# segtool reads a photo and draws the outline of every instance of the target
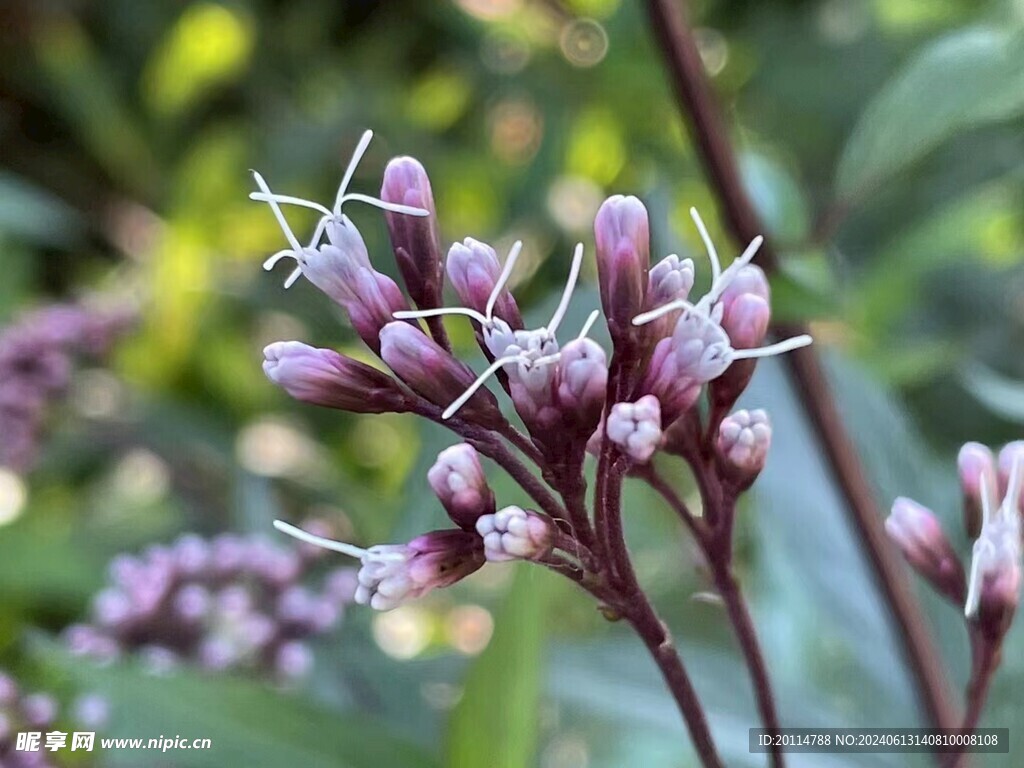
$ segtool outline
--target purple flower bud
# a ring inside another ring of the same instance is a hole
[[[194,533],[181,536],[173,546],[173,552],[175,563],[179,571],[186,576],[190,576],[200,572],[207,566],[210,556],[210,551],[206,541]]]
[[[969,537],[976,538],[980,533],[983,521],[983,508],[986,504],[993,509],[998,502],[996,496],[998,485],[995,460],[989,448],[977,442],[968,442],[961,447],[958,457],[958,471],[962,493],[964,524]]]
[[[900,497],[894,501],[891,513],[885,524],[886,530],[909,564],[941,594],[959,605],[964,599],[966,586],[963,568],[935,515],[928,509],[908,498]]]
[[[770,307],[767,299],[753,293],[745,293],[736,297],[725,307],[721,325],[728,335],[731,346],[735,349],[752,349],[760,346],[767,332],[770,319]]]
[[[420,308],[434,308],[440,306],[443,276],[438,226],[430,181],[422,165],[412,157],[399,157],[390,161],[385,171],[380,198],[387,202],[430,211],[428,216],[415,216],[393,211],[384,211],[395,256],[409,295]]]
[[[746,264],[737,271],[722,291],[719,300],[727,315],[732,302],[737,298],[745,294],[754,294],[770,302],[770,286],[763,270],[755,264]]]
[[[454,523],[464,530],[473,530],[477,519],[483,514],[492,514],[496,507],[493,493],[488,485],[476,450],[466,442],[443,450],[428,473],[428,481]]]
[[[691,259],[681,259],[674,254],[664,258],[651,268],[645,297],[644,310],[650,311],[674,302],[687,299],[694,283],[694,265]],[[647,325],[645,333],[650,345],[670,334],[682,310],[664,315]]]
[[[270,380],[280,386],[294,398],[307,403],[359,413],[401,412],[407,409],[406,398],[391,377],[367,365],[328,349],[317,349],[297,341],[273,343],[265,348],[264,371]]]
[[[126,622],[131,618],[133,611],[132,602],[128,595],[118,589],[105,589],[94,597],[92,609],[96,622],[102,626],[111,627],[117,626]]]
[[[657,398],[652,395],[647,395],[638,399],[635,403],[623,402],[614,404],[609,412],[606,429],[609,440],[619,446],[624,453],[637,463],[646,463],[660,446],[662,438],[661,419],[661,407]]]
[[[232,666],[238,659],[238,652],[234,645],[225,637],[214,636],[203,639],[198,650],[198,661],[205,668],[216,671],[222,671]]]
[[[725,418],[720,425],[716,445],[719,464],[727,475],[743,488],[748,487],[760,473],[764,467],[771,442],[771,427],[766,411],[759,409],[750,411],[739,410]]]
[[[509,506],[493,514],[483,516],[476,522],[476,530],[483,539],[485,558],[492,563],[519,559],[533,560],[542,558],[551,551],[554,533],[550,520],[531,511],[527,511],[517,506]]]
[[[279,676],[286,680],[291,681],[299,680],[305,677],[311,672],[314,662],[313,653],[307,644],[297,641],[290,641],[281,645],[276,652],[274,662],[275,668]]]
[[[319,538],[280,521],[275,521],[275,528],[298,539],[358,558],[361,562],[355,599],[357,603],[368,605],[378,610],[389,610],[410,599],[417,598],[436,588],[448,587],[479,569],[485,561],[482,541],[476,533],[455,529],[434,531],[415,538],[406,545],[379,545],[366,549],[343,543]]]
[[[571,341],[562,348],[557,370],[557,402],[566,423],[577,428],[580,436],[587,437],[593,433],[600,420],[604,406],[608,372],[605,352],[598,344],[590,339],[584,338]]]
[[[329,573],[326,578],[324,588],[327,595],[338,603],[348,603],[352,601],[358,586],[357,571],[352,568],[339,568]]]
[[[986,501],[983,508],[984,518],[981,532],[974,545],[965,608],[965,613],[991,642],[999,642],[1008,628],[1019,601],[1023,567],[1022,559],[1022,520],[1020,499],[1024,482],[1024,453],[1013,443],[1004,450],[1006,465],[1006,487],[1002,503],[994,512]]]
[[[315,614],[318,607],[318,603],[311,591],[303,586],[297,585],[288,588],[280,596],[277,602],[276,611],[278,618],[287,623],[301,627],[313,623]]]
[[[449,250],[446,262],[446,271],[450,282],[464,305],[485,316],[490,297],[501,276],[502,268],[495,251],[489,244],[467,237],[462,243],[454,243]],[[515,300],[506,285],[499,292],[495,300],[491,316],[500,318],[513,330],[521,329],[523,325],[521,314]]]
[[[0,672],[0,706],[7,706],[15,702],[18,697],[18,687],[14,680],[7,674]]]
[[[613,341],[617,344],[631,337],[635,330],[631,320],[644,309],[644,294],[648,284],[648,270],[650,258],[650,241],[647,209],[636,197],[616,195],[608,198],[599,209],[594,222],[601,299]]]
[[[469,367],[457,360],[417,328],[403,322],[391,322],[382,329],[380,335],[380,354],[396,375],[418,394],[437,406],[445,407],[462,396],[477,378]],[[462,407],[459,416],[492,428],[500,423],[502,418],[497,401],[489,390],[482,388],[476,391]]]
[[[302,272],[310,281],[345,309],[355,330],[367,345],[377,353],[379,349],[378,337],[381,328],[392,320],[392,313],[409,309],[408,305],[398,285],[390,278],[374,270],[370,264],[365,244],[360,233],[345,215],[328,227],[329,242],[316,249],[305,249],[297,256]]]

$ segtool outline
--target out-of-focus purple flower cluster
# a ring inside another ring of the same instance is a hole
[[[318,589],[308,585],[323,551],[307,545],[285,547],[260,536],[218,535],[210,540],[187,533],[168,546],[152,546],[138,556],[120,555],[109,564],[110,585],[97,594],[92,601],[90,623],[72,625],[64,633],[70,651],[106,662],[129,654],[138,657],[155,673],[167,672],[180,664],[195,664],[212,671],[238,670],[284,682],[299,680],[309,672],[314,661],[308,640],[336,627],[356,589],[355,570],[346,568],[327,571]],[[331,528],[322,521],[313,521],[307,526],[328,535]]]
[[[93,731],[107,721],[107,701],[94,694],[83,695],[73,703],[70,713],[64,714],[56,697],[45,693],[24,693],[11,676],[0,669],[0,766],[7,768],[49,768],[54,765],[50,758],[53,753],[45,750],[45,736],[47,732],[59,731],[70,739],[69,730]],[[18,749],[18,733],[40,733],[40,740],[35,749]]]
[[[83,359],[97,359],[106,354],[116,339],[126,331],[132,320],[127,312],[98,311],[71,304],[56,304],[25,313],[0,331],[0,464],[22,473],[32,468],[38,453],[40,436],[45,423],[48,406],[66,391],[77,362]]]

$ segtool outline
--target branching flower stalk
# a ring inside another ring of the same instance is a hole
[[[722,766],[704,711],[674,642],[638,580],[624,533],[622,490],[627,478],[647,481],[661,492],[697,538],[742,644],[766,727],[779,728],[766,673],[750,618],[731,568],[735,503],[763,468],[772,435],[766,413],[731,410],[750,380],[756,360],[810,344],[809,335],[762,347],[770,316],[767,282],[759,268],[750,264],[761,242],[759,237],[724,270],[696,210],[691,213],[709,252],[711,279],[708,293],[693,301],[694,262],[671,255],[651,266],[648,212],[636,197],[612,196],[602,206],[595,219],[596,257],[603,314],[612,342],[611,357],[586,335],[602,313],[596,309],[568,343],[558,339],[586,253],[584,243],[575,247],[561,300],[546,326],[527,328],[508,284],[522,244],[516,243],[503,266],[492,247],[471,238],[454,244],[442,264],[431,187],[424,168],[412,158],[393,159],[385,171],[381,199],[346,191],[371,134],[367,132],[346,172],[333,207],[274,193],[257,173],[254,199],[269,204],[291,246],[268,259],[267,269],[286,256],[298,262],[285,287],[304,275],[345,309],[356,332],[392,372],[295,341],[273,343],[265,351],[264,371],[272,381],[303,402],[360,413],[411,413],[447,427],[463,440],[440,453],[427,478],[454,527],[428,532],[406,543],[361,547],[324,538],[278,520],[280,531],[360,560],[355,601],[383,611],[463,579],[490,562],[528,560],[570,578],[598,601],[603,615],[629,623],[649,648],[686,722],[703,765]],[[383,207],[405,289],[372,267],[362,236],[340,207],[350,199]],[[703,514],[692,514],[650,464],[658,452],[683,457],[701,487]],[[471,321],[488,366],[479,375],[453,355],[442,321],[448,315]],[[524,489],[537,505],[531,509],[499,503],[487,481],[480,456],[491,459]],[[300,244],[280,209],[282,204],[302,205],[324,214],[307,246]],[[506,418],[486,381],[493,376],[509,397],[523,433]],[[589,503],[583,469],[589,452],[597,455],[596,483]],[[461,304],[451,308],[440,303],[445,273]]]

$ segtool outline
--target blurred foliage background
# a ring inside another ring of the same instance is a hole
[[[400,541],[443,520],[424,473],[451,436],[405,417],[333,414],[292,403],[259,371],[263,344],[289,338],[350,350],[357,340],[325,297],[304,280],[287,293],[259,264],[282,240],[268,209],[246,199],[255,167],[280,191],[329,200],[360,132],[372,126],[378,134],[354,181],[356,190],[376,193],[388,157],[413,153],[431,173],[444,238],[527,243],[516,281],[520,304],[542,310],[579,238],[592,247],[592,215],[608,192],[637,193],[651,209],[656,253],[691,254],[705,280],[702,251],[685,211],[696,204],[725,253],[744,244],[728,242],[649,38],[640,4],[626,0],[249,1],[9,0],[0,5],[0,322],[48,301],[99,295],[138,307],[140,322],[109,365],[82,370],[52,422],[42,463],[24,476],[0,469],[0,664],[29,689],[102,692],[112,703],[106,735],[211,737],[212,752],[168,752],[159,765],[545,766],[695,765],[677,714],[638,640],[600,618],[590,601],[538,568],[491,566],[456,588],[385,615],[350,609],[341,629],[317,642],[315,671],[306,684],[284,690],[231,675],[150,676],[129,662],[99,669],[69,661],[53,638],[86,613],[111,556],[188,532],[266,531],[273,517],[326,516],[356,542]],[[954,451],[967,438],[995,444],[1019,436],[1024,413],[1024,5],[1018,0],[704,0],[691,4],[705,65],[728,115],[747,183],[784,258],[774,282],[776,317],[810,319],[883,509],[899,493],[927,502],[959,533]],[[771,409],[777,436],[769,466],[745,508],[740,532],[743,571],[788,726],[917,724],[920,718],[900,650],[799,406],[779,366],[762,364],[744,403]],[[680,527],[643,489],[629,488],[627,522],[642,576],[681,642],[729,765],[762,765],[745,747],[753,712],[747,679],[719,608],[700,597],[705,585]],[[1024,631],[1014,631],[984,724],[1011,727],[1015,754],[978,758],[977,765],[1017,765],[1024,750]],[[956,686],[966,679],[966,645],[960,618],[921,590]],[[351,206],[378,269],[395,272],[379,212]],[[804,756],[795,766],[918,765],[916,756]],[[155,764],[127,751],[92,755],[97,764]],[[598,301],[592,288],[574,299],[579,318]],[[449,325],[464,350],[473,347],[468,326]],[[502,503],[514,503],[517,491],[495,478]]]

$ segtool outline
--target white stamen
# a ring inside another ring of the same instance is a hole
[[[991,498],[988,486],[988,479],[984,471],[980,477],[981,495],[983,518],[983,528],[991,522],[993,515]]]
[[[488,319],[492,318],[494,306],[502,290],[510,277],[523,246],[522,241],[516,241],[511,248],[501,273],[492,290],[485,307],[485,314]]]
[[[284,288],[288,289],[294,285],[302,275],[302,271],[301,267],[296,267],[286,280],[284,284]]]
[[[342,199],[342,203],[350,201],[357,201],[367,203],[384,210],[410,215],[422,217],[429,216],[430,212],[426,209],[389,202],[360,193],[348,193]]]
[[[968,592],[965,602],[965,616],[970,619],[977,613],[980,602],[980,595],[983,578],[982,566],[985,555],[980,551],[992,545],[986,540],[979,539],[975,543],[972,555],[972,561],[968,584]]]
[[[366,130],[362,135],[359,142],[356,147],[350,160],[338,190],[334,207],[334,212],[336,216],[340,216],[348,185],[350,182],[358,165],[366,151],[374,135],[372,130]]]
[[[471,308],[463,307],[444,307],[421,310],[406,310],[393,312],[392,317],[399,320],[424,318],[448,315],[464,315],[470,317],[485,326],[489,325],[491,321],[486,317],[475,310]]]
[[[350,544],[339,542],[312,534],[280,520],[276,520],[272,523],[276,529],[303,542],[347,555],[360,560],[367,555],[368,551]]]
[[[578,341],[586,337],[589,332],[600,316],[600,310],[593,310],[588,317],[576,339]]]
[[[290,204],[313,209],[329,217],[333,217],[334,214],[324,206],[317,202],[293,196],[266,192],[253,192],[249,194],[249,199],[260,202],[269,202],[272,200],[278,203]]]
[[[813,340],[811,335],[804,334],[778,342],[772,345],[750,349],[733,350],[732,359],[746,359],[766,357],[787,352],[799,348],[810,345]]]
[[[729,285],[742,267],[751,262],[765,240],[759,235],[754,238],[741,255],[730,264],[713,283],[707,294],[700,299],[700,304],[709,304],[717,300]]]
[[[712,287],[718,282],[721,274],[721,267],[717,251],[705,225],[695,207],[690,207],[690,213],[702,239],[708,254],[712,269]]]
[[[560,302],[547,327],[548,334],[553,337],[567,310],[580,272],[584,251],[584,243],[578,243],[575,249],[569,275]]]
[[[296,253],[301,252],[302,247],[287,222],[267,184],[261,174],[253,170],[253,175],[256,182],[261,189],[268,197],[266,201],[270,206],[274,215],[282,229],[289,243]]]
[[[486,381],[489,377],[506,364],[517,362],[528,366],[532,364],[529,358],[520,354],[498,358],[481,373],[465,392],[449,405],[442,414],[442,419],[446,420],[450,418],[465,404]]]
[[[1019,512],[1018,508],[1022,482],[1021,473],[1021,466],[1024,461],[1020,453],[1016,453],[1013,457],[1007,488],[1002,507],[1003,516],[1011,519],[1015,522],[1019,520]]]
[[[684,309],[696,312],[699,314],[705,314],[699,307],[684,299],[676,299],[669,303],[640,314],[632,319],[632,324],[636,326],[642,326],[673,312]]]
[[[296,258],[294,251],[287,249],[277,252],[266,259],[263,264],[263,269],[270,272],[282,258]]]

